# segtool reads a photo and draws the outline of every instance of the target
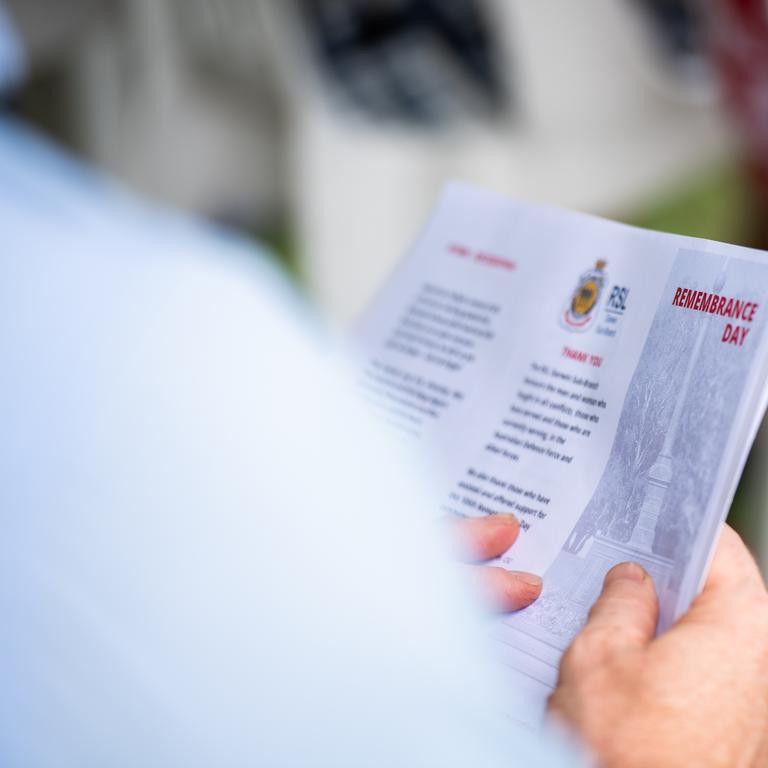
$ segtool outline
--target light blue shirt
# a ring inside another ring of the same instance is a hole
[[[175,216],[146,207],[7,121],[0,124],[0,517],[0,763],[4,766],[382,766],[549,766],[574,764],[564,752],[526,739],[498,714],[506,692],[483,661],[478,618],[430,520],[433,503],[418,463],[379,434],[348,388],[343,365],[282,278],[255,249]]]

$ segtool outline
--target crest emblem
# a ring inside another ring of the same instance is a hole
[[[576,288],[562,314],[561,321],[564,327],[568,330],[576,332],[586,331],[591,325],[594,319],[595,311],[598,305],[607,276],[604,270],[607,264],[606,260],[597,260],[595,267],[580,276]]]

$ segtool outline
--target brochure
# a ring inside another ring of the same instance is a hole
[[[526,204],[463,185],[449,185],[422,235],[363,317],[356,334],[363,356],[359,384],[373,407],[405,439],[420,441],[440,468],[442,514],[473,516],[513,513],[521,522],[521,535],[498,565],[543,575],[543,595],[529,608],[495,621],[491,632],[524,706],[516,705],[511,715],[532,728],[540,721],[548,694],[556,683],[559,659],[583,623],[609,569],[621,561],[639,562],[652,576],[660,599],[660,632],[685,610],[701,586],[711,554],[766,405],[768,254],[741,247],[637,229],[586,215]]]

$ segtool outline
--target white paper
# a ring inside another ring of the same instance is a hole
[[[533,607],[495,622],[491,630],[515,690],[513,718],[534,728],[540,720],[563,652],[581,626],[609,568],[622,561],[640,562],[654,578],[661,604],[660,632],[685,610],[697,592],[765,406],[766,352],[765,319],[768,308],[768,255],[750,249],[640,230],[589,216],[519,203],[455,183],[446,191],[425,231],[364,317],[357,334],[365,361],[359,378],[364,394],[385,421],[437,458],[443,480],[441,512],[469,516],[512,512],[524,526],[516,545],[499,561],[504,567],[542,574],[545,590]]]

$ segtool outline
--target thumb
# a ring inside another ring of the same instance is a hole
[[[647,645],[654,637],[658,619],[658,603],[654,585],[651,577],[642,567],[634,563],[622,563],[611,569],[606,576],[602,593],[590,611],[587,626],[594,632],[603,632],[610,633],[614,645],[622,647],[641,647]]]
[[[627,650],[643,648],[654,638],[658,617],[658,603],[652,579],[642,567],[634,563],[623,563],[612,568],[605,577],[603,591],[591,610],[587,622],[564,657],[561,667],[561,679],[567,677],[570,671],[576,673],[585,667],[593,667],[614,654]]]

